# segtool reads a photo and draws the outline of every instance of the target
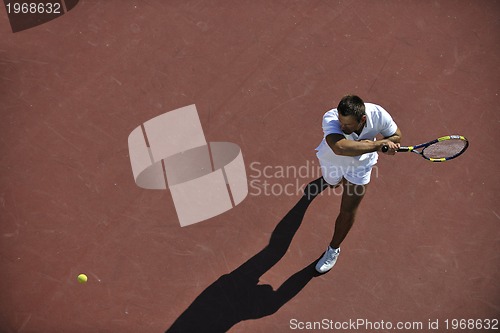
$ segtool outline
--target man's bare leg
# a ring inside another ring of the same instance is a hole
[[[330,245],[334,249],[338,249],[345,238],[353,225],[358,207],[366,192],[368,184],[364,185],[356,185],[344,179],[343,182],[343,191],[341,205],[339,214],[336,220],[334,233]]]
[[[334,233],[330,245],[322,257],[316,265],[316,270],[321,273],[326,273],[334,266],[340,253],[340,245],[347,235],[351,228],[354,222],[357,210],[361,201],[363,198],[367,188],[367,185],[355,185],[344,179],[342,182],[343,188],[342,200],[339,214],[336,220]]]

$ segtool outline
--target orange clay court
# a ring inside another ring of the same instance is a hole
[[[42,16],[7,13],[14,2],[5,0],[0,14],[0,332],[96,332],[321,332],[488,332],[500,328],[500,236],[498,128],[500,1],[229,1],[91,0],[53,1],[60,4],[62,13]],[[320,177],[315,150],[322,138],[321,117],[349,92],[386,108],[403,133],[402,145],[415,145],[449,134],[465,135],[471,144],[466,153],[450,162],[432,163],[412,154],[380,155],[368,189],[335,267],[324,275],[315,274],[314,265],[330,241],[340,202],[340,192],[328,189],[311,200],[302,198],[303,189]],[[232,142],[240,148],[249,191],[243,201],[221,214],[181,228],[171,189],[152,190],[139,187],[134,180],[127,139],[132,131],[154,117],[194,104],[207,142]],[[88,282],[78,283],[78,274],[85,274]]]

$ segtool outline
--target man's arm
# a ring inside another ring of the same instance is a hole
[[[388,140],[394,143],[399,143],[401,142],[402,134],[399,128],[397,128],[396,132],[392,135],[388,137],[385,137],[384,140]]]
[[[390,155],[394,155],[400,147],[400,143],[402,136],[402,134],[399,128],[397,128],[395,133],[392,135],[384,138],[384,140],[380,140],[382,143],[382,145],[386,145],[389,149],[383,153]]]
[[[380,149],[383,143],[376,141],[367,141],[369,140],[359,141],[347,140],[343,135],[339,134],[330,134],[325,137],[327,143],[336,155],[349,156],[358,156],[370,152],[374,152]]]
[[[398,128],[394,134],[381,140],[375,141],[367,140],[357,141],[347,140],[342,134],[330,134],[325,138],[327,143],[336,155],[349,156],[357,156],[371,152],[380,151],[383,145],[387,145],[389,149],[387,153],[393,155],[399,147],[399,143],[402,136],[401,132]]]

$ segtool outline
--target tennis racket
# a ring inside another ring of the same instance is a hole
[[[464,136],[458,135],[450,135],[448,136],[444,136],[428,142],[414,146],[400,147],[396,152],[413,152],[432,162],[441,162],[453,159],[463,154],[470,144]],[[388,151],[388,145],[383,145],[381,149],[383,153]],[[421,149],[420,151],[416,149]]]

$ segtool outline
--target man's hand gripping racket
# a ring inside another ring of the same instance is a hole
[[[469,144],[468,140],[464,137],[460,135],[450,135],[448,136],[444,136],[428,142],[414,146],[400,147],[395,151],[400,152],[413,152],[432,162],[441,162],[450,160],[459,156],[468,148]],[[383,145],[380,151],[385,152],[389,151],[389,145]],[[421,149],[420,151],[416,149]]]

